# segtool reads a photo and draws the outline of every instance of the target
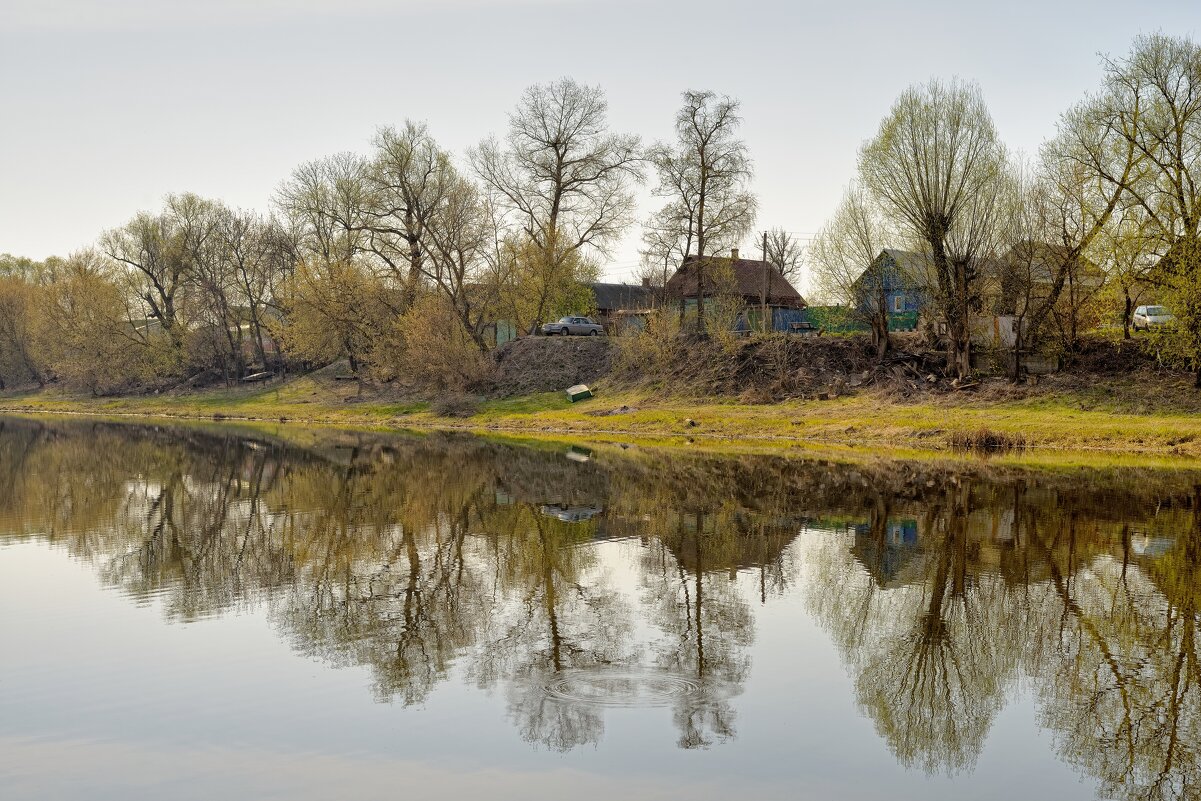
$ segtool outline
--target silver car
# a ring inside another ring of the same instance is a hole
[[[1136,308],[1132,317],[1132,326],[1135,331],[1145,331],[1170,324],[1176,319],[1164,306],[1152,305],[1150,306],[1140,306]]]
[[[603,327],[587,317],[577,316],[566,316],[555,322],[544,324],[541,328],[541,332],[545,335],[567,335],[600,336],[603,332]]]

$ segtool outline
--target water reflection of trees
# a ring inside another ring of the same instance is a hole
[[[259,604],[296,650],[332,664],[367,667],[379,699],[418,704],[456,670],[485,688],[501,688],[522,737],[561,750],[603,737],[604,707],[547,692],[558,676],[645,676],[678,679],[691,689],[669,699],[681,747],[700,747],[735,736],[735,701],[750,673],[755,605],[802,582],[811,609],[828,629],[853,676],[858,701],[901,762],[935,772],[970,768],[1019,677],[1029,676],[1059,753],[1114,797],[1147,799],[1195,799],[1201,733],[1197,632],[1201,612],[1201,496],[1187,477],[1119,472],[1078,477],[907,465],[846,466],[763,458],[706,458],[604,450],[581,462],[553,449],[527,449],[456,436],[315,435],[306,443],[228,430],[0,421],[0,539],[40,538],[94,563],[102,580],[138,598],[158,597],[171,619],[187,620]],[[633,591],[594,542],[627,539],[619,561],[636,552]]]
[[[638,480],[613,487],[612,472],[595,461],[568,460],[557,450],[535,451],[460,437],[386,437],[340,434],[298,448],[266,435],[237,436],[221,429],[163,429],[96,424],[5,423],[0,435],[0,473],[11,484],[0,509],[0,536],[44,538],[94,562],[101,579],[139,598],[160,597],[168,617],[187,620],[261,603],[296,650],[332,664],[368,666],[378,699],[420,703],[457,666],[483,687],[503,686],[516,724],[525,738],[563,749],[598,740],[603,732],[602,708],[549,696],[546,685],[561,673],[635,666],[641,671],[696,674],[710,684],[723,683],[722,697],[735,696],[748,668],[749,610],[728,582],[731,573],[770,558],[778,574],[778,555],[792,536],[776,532],[767,542],[760,524],[754,543],[738,544],[752,535],[757,512],[732,506],[710,518],[723,532],[699,550],[673,538],[663,550],[649,521],[686,501]],[[640,604],[663,601],[620,592],[589,542],[610,538],[640,538],[669,573],[706,592],[677,609],[665,604],[654,613],[664,636],[649,646],[630,635]],[[682,745],[704,745],[702,718],[718,714],[694,693],[679,714]],[[696,631],[696,646],[671,653],[659,646],[680,632]],[[724,732],[731,713],[724,709],[711,728]]]
[[[807,538],[811,604],[834,637],[855,678],[858,698],[899,760],[930,771],[956,771],[973,765],[995,716],[1022,674],[1034,677],[1045,725],[1054,732],[1060,756],[1099,780],[1107,798],[1196,799],[1201,733],[1197,638],[1201,555],[1201,506],[1196,495],[1179,487],[1146,487],[1146,493],[1101,491],[1090,499],[1080,485],[1036,486],[1020,480],[995,484],[940,483],[922,492],[879,497],[853,527],[845,519],[825,521],[826,533]],[[888,539],[908,517],[920,535],[900,548]],[[1162,552],[1135,552],[1137,536],[1152,540]]]

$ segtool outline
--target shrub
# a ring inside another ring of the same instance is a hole
[[[1010,434],[994,431],[984,427],[973,432],[956,432],[950,436],[950,445],[957,450],[983,452],[1003,452],[1024,450],[1027,446],[1025,438],[1019,434]]]
[[[461,391],[480,382],[486,377],[489,364],[481,347],[464,328],[459,317],[446,299],[433,293],[420,295],[411,308],[397,320],[395,345],[373,356],[373,362],[400,375],[406,375],[423,387],[443,391]]]
[[[627,377],[638,378],[649,376],[660,376],[668,372],[685,350],[681,338],[681,327],[679,315],[669,308],[659,308],[647,314],[645,326],[637,334],[621,337],[617,361],[617,371]]]
[[[439,416],[451,418],[462,418],[471,417],[479,411],[479,400],[469,395],[458,393],[446,393],[433,400],[430,408]]]

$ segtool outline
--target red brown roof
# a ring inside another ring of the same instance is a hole
[[[705,258],[712,265],[728,266],[732,268],[737,292],[749,303],[759,303],[766,274],[767,280],[767,301],[769,305],[802,308],[808,305],[796,289],[771,265],[761,260],[757,260],[714,256]],[[670,297],[697,298],[696,256],[687,256],[678,271],[668,280],[665,288]],[[707,272],[706,277],[706,296],[710,296],[713,288]]]

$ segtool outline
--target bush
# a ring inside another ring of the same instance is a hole
[[[168,335],[151,322],[129,323],[124,290],[107,272],[97,265],[95,256],[86,252],[74,255],[64,263],[58,279],[46,286],[42,294],[36,329],[38,342],[49,372],[69,387],[86,389],[97,396],[118,392],[174,375],[179,369],[178,354]]]
[[[1008,434],[991,430],[985,427],[973,432],[955,432],[950,438],[950,445],[957,450],[983,452],[1003,452],[1024,450],[1027,446],[1025,438],[1019,434]]]
[[[372,360],[381,367],[409,377],[424,388],[442,391],[462,391],[481,382],[487,375],[489,364],[482,349],[466,330],[446,299],[433,293],[420,295],[410,309],[398,319],[395,329],[396,343],[384,352],[376,354]]]
[[[629,377],[641,377],[667,374],[672,365],[682,356],[685,348],[681,338],[681,325],[679,315],[669,307],[651,311],[647,316],[645,327],[635,335],[621,337],[617,362],[617,372]]]
[[[457,393],[446,393],[436,398],[431,404],[431,408],[438,416],[452,418],[465,418],[470,417],[477,413],[479,409],[478,399],[468,395]]]

